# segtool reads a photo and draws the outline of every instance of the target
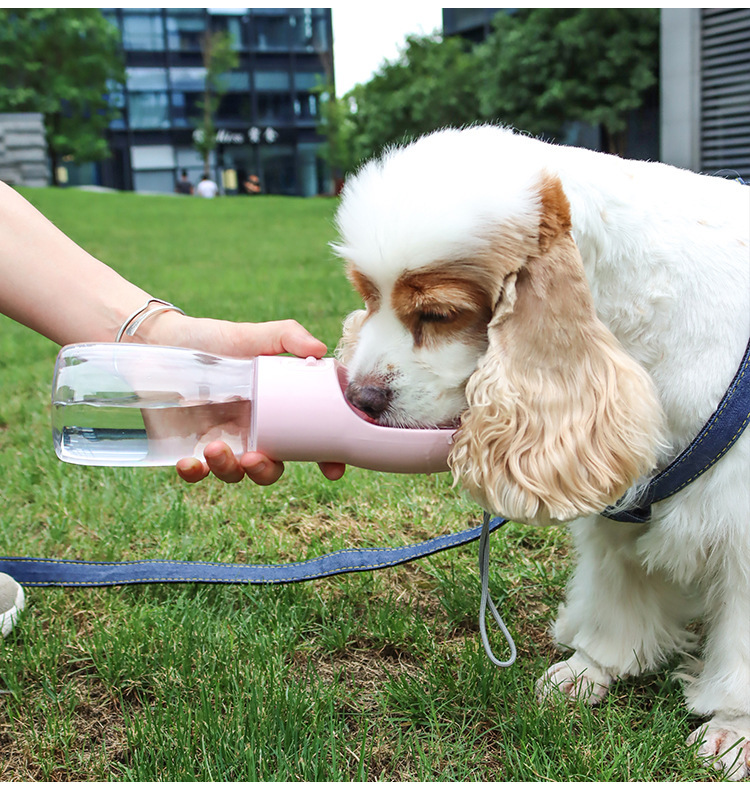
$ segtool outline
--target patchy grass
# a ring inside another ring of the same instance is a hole
[[[710,779],[683,742],[690,729],[677,685],[664,675],[617,686],[607,703],[596,709],[536,703],[532,683],[558,654],[545,632],[564,589],[569,553],[565,531],[511,525],[492,536],[492,590],[519,645],[519,661],[511,670],[496,670],[485,657],[476,628],[479,592],[475,545],[394,569],[287,586],[145,585],[94,590],[28,589],[28,609],[0,652],[0,779],[30,781],[377,781],[665,781]],[[0,538],[3,554],[107,559],[170,558],[268,563],[295,560],[349,546],[402,545],[480,522],[479,510],[450,486],[450,476],[398,476],[351,469],[340,483],[327,482],[313,465],[290,464],[284,478],[270,489],[208,481],[188,488],[169,470],[106,470],[64,466],[54,458],[49,427],[49,389],[56,347],[0,317]],[[332,234],[333,201],[261,197],[247,202],[49,190],[25,191],[26,196],[75,240],[146,289],[195,313],[247,321],[295,317],[334,349],[343,316],[358,304],[326,245]],[[499,654],[504,652],[501,637],[492,634]]]

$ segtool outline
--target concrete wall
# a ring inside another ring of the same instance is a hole
[[[36,187],[49,185],[49,172],[47,160],[46,140],[42,113],[0,113],[0,180],[13,185]]]
[[[700,9],[674,9],[662,8],[661,13],[661,137],[661,160],[666,163],[696,171],[700,169]]]

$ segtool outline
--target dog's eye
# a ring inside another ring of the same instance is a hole
[[[430,311],[425,311],[419,312],[418,318],[421,323],[430,324],[450,323],[454,318],[453,316],[447,313],[432,310]]]

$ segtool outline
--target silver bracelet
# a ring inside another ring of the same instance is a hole
[[[149,298],[144,305],[139,308],[130,315],[125,320],[117,333],[115,341],[119,343],[124,335],[131,337],[133,336],[143,321],[161,312],[172,310],[176,311],[184,315],[185,313],[182,309],[166,301],[154,298]],[[159,304],[153,307],[150,307],[152,303]]]

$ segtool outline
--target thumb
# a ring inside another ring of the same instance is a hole
[[[286,352],[302,357],[313,356],[317,358],[322,357],[327,351],[326,345],[315,337],[295,320],[282,320],[263,323],[254,326],[261,332],[264,339],[262,343],[263,349],[261,354],[278,354]]]

